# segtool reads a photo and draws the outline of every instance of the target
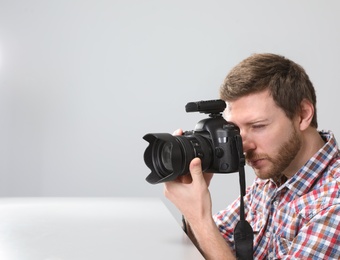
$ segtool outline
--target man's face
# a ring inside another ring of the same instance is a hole
[[[243,141],[243,147],[246,157],[247,162],[254,170],[257,176],[262,179],[266,179],[270,178],[275,179],[280,178],[283,174],[287,176],[291,176],[290,168],[294,168],[294,159],[300,149],[301,143],[301,138],[298,131],[298,126],[286,116],[283,110],[277,106],[268,91],[264,91],[243,97],[235,101],[228,103],[224,116],[226,120],[235,124],[239,127]]]

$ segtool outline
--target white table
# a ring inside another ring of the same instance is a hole
[[[182,230],[180,226],[160,199],[154,198],[0,198],[0,259],[7,260],[78,260],[135,259],[183,259],[187,260],[194,259],[204,259]]]

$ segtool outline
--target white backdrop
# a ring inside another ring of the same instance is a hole
[[[340,80],[339,66],[340,54],[340,2],[336,0],[322,1],[301,0],[279,1],[174,0],[170,1],[154,0],[68,0],[51,1],[39,0],[0,0],[0,196],[162,196],[162,185],[149,185],[144,178],[150,173],[143,160],[143,154],[147,144],[142,138],[146,133],[155,132],[171,133],[179,127],[189,130],[193,129],[197,121],[203,118],[203,114],[185,114],[184,105],[190,101],[218,98],[218,89],[229,70],[240,61],[255,52],[272,52],[284,55],[301,64],[307,71],[317,90],[320,129],[331,129],[340,137],[340,126],[338,118],[338,88]],[[238,174],[215,176],[211,188],[215,211],[223,207],[238,195]],[[253,179],[253,172],[247,168],[248,183]]]

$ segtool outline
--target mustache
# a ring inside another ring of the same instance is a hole
[[[255,161],[261,159],[269,159],[270,157],[266,154],[258,154],[252,151],[245,153],[245,157],[246,161]]]

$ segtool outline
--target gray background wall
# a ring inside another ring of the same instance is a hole
[[[218,89],[228,71],[241,60],[255,52],[272,52],[281,54],[298,62],[307,70],[317,90],[320,129],[331,129],[340,137],[337,90],[340,80],[339,66],[340,54],[340,5],[339,1],[274,1],[178,0],[167,1],[155,0],[96,0],[46,1],[0,0],[0,196],[162,196],[162,185],[150,185],[144,181],[149,172],[143,161],[143,154],[147,144],[142,138],[145,133],[162,132],[171,133],[179,127],[189,130],[193,129],[197,121],[204,117],[200,114],[186,114],[184,108],[186,102],[218,98]],[[223,207],[238,195],[238,174],[216,176],[211,187],[215,211]],[[247,168],[248,183],[253,179],[253,172]]]

